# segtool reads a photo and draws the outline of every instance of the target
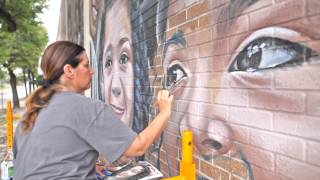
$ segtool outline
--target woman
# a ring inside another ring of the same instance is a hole
[[[15,135],[14,147],[15,169],[14,179],[95,179],[95,163],[98,156],[98,152],[107,157],[108,161],[113,162],[123,155],[129,157],[142,155],[146,150],[159,135],[163,129],[171,113],[171,108],[172,98],[167,91],[160,91],[157,97],[159,109],[159,113],[148,127],[138,135],[130,129],[113,114],[112,110],[102,102],[93,100],[80,95],[90,86],[91,77],[93,73],[86,54],[82,47],[67,41],[58,41],[48,46],[44,53],[41,62],[41,68],[44,74],[44,82],[28,99],[26,104],[27,108],[23,121],[18,126]]]

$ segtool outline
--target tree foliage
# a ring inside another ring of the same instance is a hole
[[[16,90],[16,76],[13,72],[17,69],[21,69],[24,72],[35,74],[37,69],[38,60],[43,49],[48,41],[48,36],[46,30],[37,16],[46,6],[46,0],[7,0],[2,4],[1,8],[8,12],[14,20],[18,28],[13,32],[9,31],[6,27],[4,23],[0,17],[0,24],[2,24],[0,31],[0,68],[5,68],[9,72],[10,80],[11,87],[13,91],[13,96],[18,96]],[[14,107],[19,107],[19,102],[14,101],[19,101],[17,97],[13,97],[13,101]],[[33,79],[29,79],[29,82],[33,81]]]

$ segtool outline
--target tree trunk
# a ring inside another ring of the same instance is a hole
[[[32,91],[31,86],[32,88],[32,83],[31,72],[29,68],[28,68],[27,72],[28,71],[27,73],[28,75],[29,89],[30,95]]]
[[[16,76],[11,68],[8,68],[10,79],[10,83],[12,91],[13,99],[13,108],[20,108],[19,97],[18,98],[17,87],[17,81]]]
[[[32,84],[32,91],[34,91],[36,87],[35,78],[34,74],[31,70]]]
[[[24,68],[23,73],[23,78],[25,90],[26,96],[28,96],[27,86],[26,75],[26,71]]]

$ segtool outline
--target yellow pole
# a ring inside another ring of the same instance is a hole
[[[180,162],[180,176],[186,177],[184,178],[187,180],[194,180],[196,179],[195,164],[193,163],[192,150],[193,146],[192,131],[188,130],[184,130],[183,132],[182,143],[182,159]]]
[[[182,136],[182,158],[180,162],[180,175],[178,176],[173,177],[165,179],[163,180],[196,180],[196,175],[195,164],[193,163],[192,152],[193,142],[192,135],[192,131],[188,130],[184,130]]]
[[[187,130],[185,130],[183,131],[182,144],[182,160],[180,160],[184,163],[191,163],[193,162],[192,157],[192,132]]]
[[[7,124],[7,150],[10,151],[12,150],[13,144],[13,115],[12,110],[11,101],[8,101],[7,104],[7,112],[6,117],[7,121],[6,126]]]

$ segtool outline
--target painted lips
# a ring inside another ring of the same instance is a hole
[[[111,104],[111,107],[118,117],[121,118],[123,116],[125,109],[121,107]]]

